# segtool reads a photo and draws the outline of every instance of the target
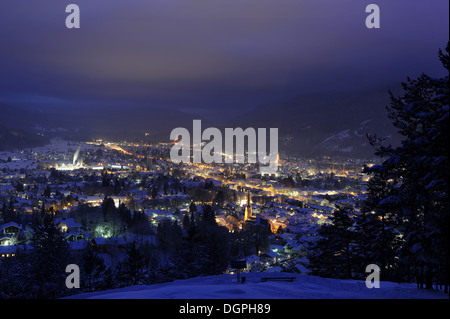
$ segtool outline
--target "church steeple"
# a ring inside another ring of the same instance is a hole
[[[252,214],[251,199],[250,192],[248,192],[247,197],[247,202],[244,213],[244,221],[246,221],[252,217],[253,217]]]

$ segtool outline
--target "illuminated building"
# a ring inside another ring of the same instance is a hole
[[[244,221],[246,221],[253,217],[252,215],[252,211],[251,202],[250,192],[248,192],[247,202],[244,213]]]

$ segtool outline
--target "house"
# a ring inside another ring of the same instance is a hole
[[[284,253],[284,249],[282,245],[275,244],[271,244],[273,245],[270,245],[270,249],[271,251],[276,253],[278,254],[282,254]]]
[[[12,222],[10,222],[5,224],[0,227],[0,246],[7,246],[11,245],[16,244],[22,227],[17,224],[18,223]]]
[[[73,218],[61,219],[57,218],[56,220],[55,218],[55,224],[59,230],[59,231],[65,235],[66,240],[72,242],[80,240],[84,240],[85,236],[82,231],[82,227],[81,223],[77,223]]]
[[[62,219],[56,218],[55,221],[55,223],[59,230],[63,233],[76,232],[80,232],[82,227],[81,223],[77,223],[73,218]]]
[[[11,236],[16,235],[20,232],[21,228],[17,223],[13,222],[10,222],[5,224],[0,227],[1,234],[5,235],[9,235]]]
[[[76,241],[83,240],[85,238],[83,234],[78,232],[69,232],[71,233],[66,233],[65,236],[66,240],[70,242],[74,242]]]
[[[0,258],[5,258],[14,257],[16,253],[16,246],[12,245],[8,245],[4,246],[0,245]]]
[[[294,271],[298,273],[307,274],[311,273],[310,272],[309,268],[308,270],[309,264],[309,260],[304,255],[303,257],[296,259],[296,264],[294,267]]]
[[[269,267],[264,270],[267,272],[281,272],[283,271],[282,267],[278,266],[271,266],[273,267]]]
[[[0,246],[8,246],[12,244],[11,241],[12,243],[12,238],[9,236],[1,236],[0,239]]]
[[[309,274],[310,272],[310,270],[308,269],[303,265],[299,263],[294,266],[294,268],[295,272],[303,274]]]
[[[113,249],[121,249],[125,248],[127,243],[124,237],[114,237],[108,238],[100,237],[96,237],[92,239],[91,243],[94,247],[95,250],[103,252]]]
[[[246,266],[247,264],[246,268],[249,269],[256,263],[261,259],[259,257],[255,255],[252,255],[246,258]]]
[[[268,251],[260,255],[260,257],[261,261],[267,265],[273,264],[277,262],[278,258],[278,254],[272,251]]]
[[[94,237],[91,242],[94,248],[95,249],[99,251],[105,251],[107,247],[107,245],[106,238],[102,237]]]

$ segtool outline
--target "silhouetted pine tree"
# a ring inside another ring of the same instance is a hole
[[[164,219],[158,224],[157,229],[156,237],[158,244],[159,248],[161,248],[163,252],[170,254],[174,253],[179,247],[181,243],[182,237],[182,232],[181,227],[179,227],[176,221],[174,222],[168,219]]]
[[[183,230],[188,231],[191,227],[191,222],[188,214],[184,214],[183,220],[182,222],[182,226]]]
[[[386,177],[377,175],[372,178],[368,184],[369,195],[363,206],[362,211],[356,218],[356,228],[359,236],[356,245],[356,250],[362,264],[358,266],[362,273],[368,264],[375,264],[379,266],[383,274],[384,280],[395,281],[404,281],[408,279],[400,275],[400,268],[404,267],[403,263],[398,258],[402,243],[401,234],[398,228],[400,222],[395,213],[399,208],[401,203],[396,201],[396,195],[389,186],[393,181]]]
[[[83,252],[82,259],[83,263],[80,270],[83,275],[81,278],[83,287],[89,291],[94,291],[101,285],[104,278],[105,273],[106,269],[103,258],[95,254],[95,253],[91,247],[89,247]]]
[[[115,204],[113,199],[107,196],[106,195],[101,205],[103,217],[104,221],[107,221],[109,216],[117,211],[116,210]]]
[[[144,253],[141,251],[140,247],[136,241],[134,241],[128,244],[125,259],[119,264],[118,269],[118,279],[127,285],[134,285],[139,284],[144,277],[144,273],[148,262],[145,257]]]
[[[379,204],[372,208],[377,212],[383,209],[381,204],[386,203],[396,208],[395,217],[401,222],[398,229],[402,234],[403,245],[399,257],[411,266],[410,270],[414,273],[419,287],[432,288],[433,282],[445,285],[448,293],[449,261],[449,238],[448,233],[449,221],[448,190],[449,168],[448,158],[449,108],[449,76],[437,79],[422,74],[417,80],[408,79],[406,83],[402,83],[404,92],[403,96],[395,97],[391,94],[391,104],[387,108],[389,117],[398,131],[404,138],[399,147],[383,146],[381,140],[371,136],[371,144],[377,147],[376,154],[384,159],[383,164],[365,168],[365,172],[375,177],[388,178],[391,182],[385,185],[389,190],[377,195],[373,190],[369,190],[373,197],[379,196]],[[448,75],[449,65],[448,45],[444,54],[440,49],[439,57]]]
[[[54,222],[53,211],[45,214],[42,225],[37,225],[33,226],[33,234],[31,240],[31,244],[32,248],[29,253],[28,258],[28,268],[29,278],[26,289],[29,293],[31,297],[38,298],[56,298],[63,295],[66,289],[65,282],[66,277],[65,268],[70,263],[69,259],[70,255],[70,249],[67,242],[64,237],[60,232]]]
[[[353,222],[351,218],[353,212],[351,208],[339,207],[334,210],[332,218],[330,217],[331,223],[322,225],[317,232],[319,237],[309,254],[310,266],[312,274],[324,277],[341,278],[345,279],[352,278],[354,271],[360,272],[354,267],[359,264],[355,249],[355,243],[357,239],[357,235],[353,228]]]
[[[0,299],[19,299],[30,298],[32,297],[26,289],[30,277],[28,271],[28,260],[26,255],[23,251],[18,249],[14,258],[0,258]]]

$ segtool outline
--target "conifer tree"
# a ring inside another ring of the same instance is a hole
[[[83,273],[82,279],[84,286],[89,291],[95,291],[97,286],[99,285],[99,281],[103,281],[103,276],[106,270],[106,266],[105,266],[103,258],[97,256],[91,247],[88,247],[84,252],[82,256],[83,263],[81,268],[81,272]]]
[[[381,140],[375,137],[370,137],[371,144],[377,148],[376,154],[384,159],[382,164],[365,168],[365,172],[378,179],[378,187],[386,187],[382,193],[377,194],[376,188],[372,187],[369,192],[373,199],[378,197],[378,204],[372,208],[378,215],[385,205],[395,209],[394,216],[399,222],[398,229],[401,233],[403,242],[399,257],[412,267],[408,270],[414,273],[419,287],[432,288],[433,282],[444,284],[448,293],[449,259],[449,244],[448,230],[449,222],[448,189],[449,167],[448,161],[449,105],[449,75],[436,79],[423,74],[419,78],[402,83],[404,94],[396,98],[391,92],[391,104],[387,107],[388,115],[403,138],[400,146],[383,145]],[[448,44],[445,53],[439,50],[439,57],[447,73],[449,69]],[[386,178],[390,183],[381,181]]]
[[[116,209],[114,201],[111,197],[105,196],[105,197],[101,205],[103,217],[104,221],[107,221],[109,216],[114,213],[115,213]]]
[[[191,222],[189,216],[189,214],[184,214],[183,220],[182,222],[182,226],[183,230],[188,231],[191,227]]]
[[[27,284],[29,292],[36,298],[55,298],[63,295],[66,288],[65,283],[66,274],[65,269],[70,262],[70,249],[67,242],[55,224],[54,219],[54,213],[51,211],[45,214],[42,225],[37,225],[33,226],[33,234],[31,240],[32,249],[29,254],[28,258],[28,267],[29,279]]]
[[[351,208],[343,207],[339,207],[334,210],[332,217],[330,217],[331,223],[322,225],[318,231],[319,238],[311,250],[309,257],[312,273],[319,276],[337,278],[348,279],[353,277],[353,271],[359,271],[354,269],[354,265],[358,263],[354,247],[357,238],[353,226],[353,222],[351,218],[353,212]]]
[[[127,250],[125,258],[119,265],[119,276],[120,280],[128,285],[135,285],[140,283],[144,276],[144,273],[146,266],[148,263],[140,247],[136,241],[134,241],[127,245]]]
[[[398,230],[399,222],[398,218],[395,213],[399,208],[401,203],[396,201],[396,197],[389,186],[394,181],[388,181],[389,177],[376,175],[368,182],[369,195],[363,206],[361,213],[357,215],[355,228],[358,232],[359,237],[356,243],[356,249],[362,264],[358,265],[359,270],[363,273],[367,265],[372,264],[378,265],[383,273],[383,279],[393,281],[401,281],[407,278],[399,277],[399,269],[402,265],[398,258],[402,242],[400,230]]]

